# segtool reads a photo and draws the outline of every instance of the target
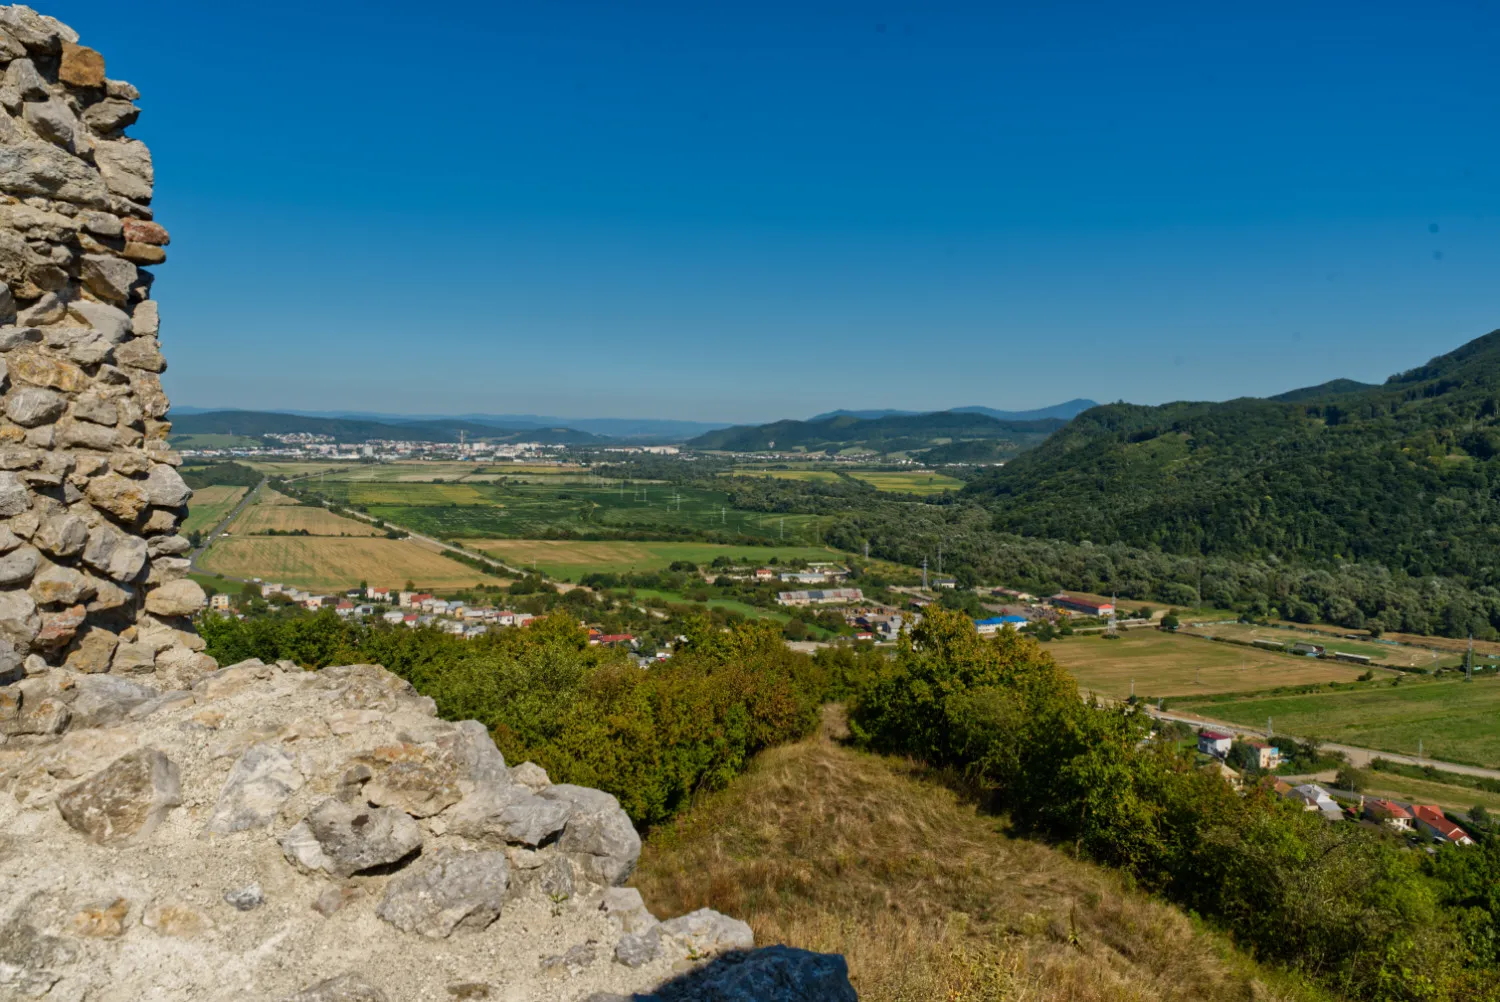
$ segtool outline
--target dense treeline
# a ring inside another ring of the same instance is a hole
[[[1117,404],[1088,410],[1037,449],[973,481],[967,491],[994,510],[996,529],[1026,536],[1127,543],[1177,554],[1311,562],[1341,560],[1379,563],[1414,577],[1446,575],[1476,587],[1500,583],[1500,341],[1500,330],[1379,386],[1276,401],[1244,399],[1222,403],[1177,403],[1154,407]]]
[[[826,543],[858,553],[868,544],[870,555],[912,566],[933,561],[941,548],[944,569],[966,582],[1000,583],[1044,594],[1074,589],[1181,606],[1209,606],[1236,610],[1251,616],[1333,623],[1355,629],[1375,628],[1445,636],[1500,637],[1500,589],[1437,576],[1417,577],[1370,562],[1336,561],[1313,563],[1283,560],[1272,556],[1254,559],[1172,553],[1120,543],[1075,542],[1022,536],[999,529],[992,511],[974,498],[941,496],[922,501],[898,500],[855,484],[736,479],[731,489],[735,506],[768,511],[807,512],[840,516],[823,532]]]
[[[349,663],[380,663],[434,699],[442,717],[483,721],[509,761],[535,760],[557,781],[598,787],[616,795],[637,825],[647,826],[671,816],[695,790],[720,787],[739,773],[758,750],[806,735],[816,723],[816,707],[842,684],[823,663],[788,650],[775,626],[750,622],[723,631],[703,621],[687,627],[687,639],[668,661],[646,671],[612,648],[590,647],[575,618],[565,613],[467,641],[429,629],[408,630],[350,623],[328,613],[313,616],[204,617],[201,626],[210,653],[225,665],[255,656],[267,661],[288,659],[310,668]]]
[[[916,756],[935,766],[958,769],[1008,810],[1016,824],[1136,876],[1143,884],[1222,924],[1243,948],[1301,971],[1353,999],[1430,1001],[1500,999],[1500,838],[1471,851],[1445,847],[1429,858],[1384,833],[1349,824],[1332,824],[1254,789],[1240,796],[1213,772],[1199,770],[1170,744],[1147,741],[1148,719],[1082,703],[1075,683],[1035,641],[1007,631],[991,639],[979,638],[966,617],[939,609],[931,610],[891,663],[871,666],[876,679],[855,698],[851,722],[858,738],[875,750]]]
[[[210,486],[236,486],[253,487],[262,481],[262,474],[251,468],[231,461],[207,465],[186,465],[181,468],[180,473],[185,483],[194,490]]]

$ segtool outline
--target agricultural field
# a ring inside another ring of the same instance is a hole
[[[351,470],[363,468],[369,464],[341,463],[329,461],[265,461],[254,459],[234,459],[241,465],[249,467],[270,476],[293,478],[319,474],[331,477]]]
[[[1247,643],[1259,640],[1285,644],[1289,648],[1300,641],[1324,646],[1329,651],[1363,655],[1385,664],[1407,668],[1423,667],[1427,668],[1456,666],[1462,662],[1461,656],[1445,655],[1423,648],[1369,640],[1349,640],[1307,630],[1297,630],[1240,623],[1222,623],[1201,627],[1184,627],[1182,632],[1207,637],[1219,636]]]
[[[340,516],[321,508],[271,501],[249,504],[229,529],[231,533],[238,536],[263,534],[273,531],[281,533],[304,531],[313,536],[367,536],[384,535],[383,531],[365,522]],[[276,493],[266,489],[263,493],[270,494]]]
[[[947,475],[926,471],[851,471],[849,475],[872,486],[881,491],[921,494],[934,494],[963,487],[963,482]]]
[[[554,483],[409,483],[358,481],[332,477],[305,481],[302,485],[314,493],[396,525],[436,537],[465,539],[532,538],[569,534],[591,536],[646,535],[666,540],[707,531],[797,545],[816,545],[827,516],[757,512],[730,509],[725,492],[691,487]]]
[[[1492,768],[1500,767],[1500,678],[1488,675],[1469,684],[1459,680],[1402,678],[1398,683],[1356,689],[1292,695],[1261,695],[1227,700],[1189,699],[1174,701],[1174,708],[1248,726],[1258,726],[1271,716],[1278,732],[1410,755],[1421,753],[1435,759]]]
[[[484,584],[504,584],[506,579],[482,572],[409,541],[374,538],[229,536],[218,539],[198,561],[206,572],[240,578],[260,578],[317,590],[338,590],[356,587],[362,580],[375,587],[401,588],[409,579],[419,588],[453,590]]]
[[[778,479],[806,482],[837,483],[841,478],[835,471],[809,469],[795,470],[738,468],[732,471],[722,472],[719,476],[725,476]]]
[[[1187,706],[1176,698],[1202,694],[1256,691],[1285,686],[1354,681],[1364,668],[1337,662],[1275,653],[1150,629],[1124,631],[1117,640],[1105,640],[1100,634],[1060,638],[1045,645],[1059,663],[1070,670],[1083,690],[1114,698],[1128,698],[1133,680],[1135,693],[1143,698],[1174,697],[1174,706]]]
[[[690,542],[596,541],[492,539],[465,541],[467,547],[485,552],[518,567],[535,567],[552,577],[575,581],[588,573],[602,572],[625,573],[663,570],[676,561],[689,561],[704,567],[717,557],[726,556],[739,564],[760,566],[775,556],[783,561],[796,558],[808,561],[842,561],[848,556],[832,549],[812,547],[752,547]]]
[[[180,530],[184,534],[200,531],[207,532],[228,515],[243,496],[247,487],[210,486],[195,490],[189,504],[189,513]]]

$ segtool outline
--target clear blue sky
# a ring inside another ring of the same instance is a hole
[[[82,0],[41,6],[69,22],[144,94],[137,134],[156,152],[159,218],[174,236],[158,281],[174,401],[200,406],[765,420],[840,407],[1038,406],[1077,396],[1145,402],[1268,394],[1342,375],[1375,381],[1500,326],[1500,11],[1496,3],[1145,3],[487,3],[312,2],[296,5]]]

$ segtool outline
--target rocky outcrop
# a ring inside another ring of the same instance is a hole
[[[161,388],[160,312],[151,296],[152,266],[163,263],[170,235],[153,217],[154,174],[150,150],[125,133],[139,113],[136,88],[107,76],[105,60],[64,24],[24,6],[0,6],[0,385],[5,390],[0,414],[0,682],[59,663],[90,673],[160,674],[173,686],[213,668],[189,622],[206,601],[202,589],[188,578],[187,542],[176,534],[191,493],[177,473],[178,457],[168,447],[167,399]]]
[[[601,791],[551,782],[530,762],[511,769],[480,724],[438,720],[431,701],[379,666],[359,665],[312,671],[251,661],[205,674],[188,689],[157,691],[58,666],[28,680],[36,724],[0,747],[0,983],[50,999],[302,999],[459,997],[522,1000],[651,997],[693,984],[741,986],[702,998],[853,998],[852,992],[799,995],[797,984],[847,986],[841,960],[795,951],[756,952],[748,925],[707,909],[659,922],[626,881],[635,866],[641,843],[616,799]],[[100,725],[54,727],[72,712]]]

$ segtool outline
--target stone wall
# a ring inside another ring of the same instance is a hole
[[[136,88],[106,75],[105,60],[65,25],[24,6],[0,7],[0,385],[4,390],[0,427],[0,682],[10,682],[59,664],[84,673],[152,674],[167,688],[178,688],[215,667],[187,619],[204,605],[203,591],[187,577],[189,542],[177,533],[190,492],[174,468],[181,462],[169,447],[158,304],[151,298],[152,274],[145,266],[163,263],[169,233],[152,218],[153,164],[146,144],[125,134],[138,115]],[[57,714],[38,720],[15,714],[1,725],[8,734],[58,726]]]

